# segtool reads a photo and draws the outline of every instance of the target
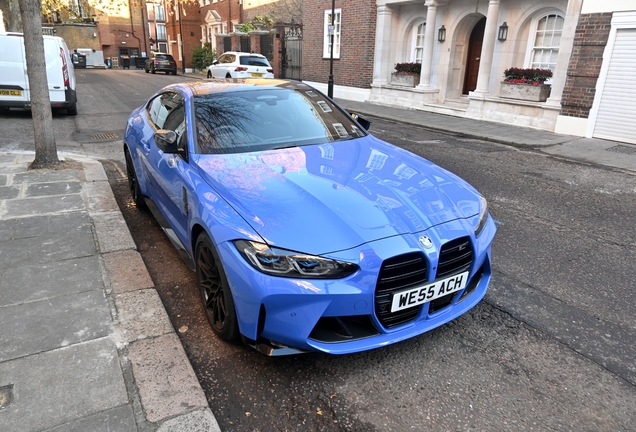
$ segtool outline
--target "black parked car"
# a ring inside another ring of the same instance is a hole
[[[146,59],[144,68],[146,73],[150,72],[154,74],[157,71],[165,72],[167,74],[171,73],[176,76],[177,72],[177,66],[176,62],[173,57],[169,54],[159,53],[152,53],[150,57]]]

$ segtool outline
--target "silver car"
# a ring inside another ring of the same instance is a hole
[[[207,78],[247,78],[251,77],[262,78],[274,78],[274,71],[266,57],[260,54],[239,52],[227,52],[223,54],[208,67]]]

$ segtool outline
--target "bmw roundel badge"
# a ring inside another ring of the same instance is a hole
[[[423,247],[427,249],[432,247],[433,246],[433,242],[432,241],[429,237],[425,236],[420,236],[419,238],[419,242]]]

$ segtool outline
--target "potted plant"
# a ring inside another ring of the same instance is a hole
[[[551,85],[545,83],[545,81],[551,78],[553,74],[551,70],[547,69],[531,68],[513,68],[515,67],[504,70],[504,80],[501,84],[500,97],[507,98],[525,100],[529,101],[542,102],[546,101],[550,94]]]
[[[391,84],[405,86],[414,87],[418,85],[420,81],[421,63],[413,62],[411,63],[399,63],[395,64],[395,71],[391,75]]]

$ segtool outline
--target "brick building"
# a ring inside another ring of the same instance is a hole
[[[336,0],[335,5],[333,67],[334,82],[338,87],[337,96],[347,98],[366,98],[373,76],[374,48],[376,20],[375,0]],[[331,59],[330,52],[331,39],[327,31],[331,21],[331,0],[310,0],[304,2],[303,13],[303,39],[302,72],[303,81],[321,87],[320,83],[326,83],[329,77]]]
[[[636,97],[636,88],[624,74],[626,70],[636,71],[636,4],[628,0],[535,0],[531,1],[491,0],[477,2],[470,0],[358,0],[337,0],[335,17],[334,70],[334,96],[413,108],[453,115],[515,124],[582,136],[595,136],[633,142],[636,134],[636,114],[625,104]],[[326,92],[328,76],[331,5],[330,0],[304,0],[303,78]],[[547,100],[529,101],[501,93],[504,70],[512,67],[551,69],[554,75],[550,81],[551,93]],[[421,63],[421,73],[413,85],[406,84],[394,74],[395,63]]]

